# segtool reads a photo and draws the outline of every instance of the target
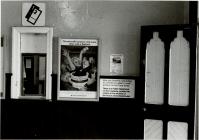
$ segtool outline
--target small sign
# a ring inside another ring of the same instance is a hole
[[[114,78],[106,77],[100,77],[100,97],[115,98],[134,98],[135,96],[135,79],[123,77],[118,78],[116,77],[117,78],[112,77]]]
[[[61,39],[60,42],[62,45],[73,46],[98,46],[98,40],[94,39]]]
[[[118,75],[123,74],[123,54],[112,54],[110,57],[110,73],[114,75]]]
[[[25,26],[45,26],[45,3],[23,3],[22,10],[22,25]]]

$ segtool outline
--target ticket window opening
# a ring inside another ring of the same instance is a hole
[[[22,93],[21,91],[22,96],[45,96],[46,94],[46,54],[24,54],[23,52],[22,57]]]
[[[52,71],[52,44],[53,32],[53,28],[49,27],[12,27],[12,66],[11,89],[11,99],[32,99],[51,100],[52,96],[51,97],[52,90],[51,85],[52,87],[52,81],[51,77]]]

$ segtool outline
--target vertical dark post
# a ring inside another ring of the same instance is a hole
[[[12,73],[6,73],[6,82],[5,89],[6,87],[5,93],[5,97],[6,99],[10,99],[11,97],[11,79]]]
[[[193,45],[190,47],[192,47],[190,54],[191,52],[190,61],[191,59],[190,66],[190,70],[191,68],[190,75],[190,84],[189,82],[190,87],[189,102],[190,102],[189,109],[190,112],[188,113],[192,116],[193,116],[190,120],[189,118],[188,135],[189,138],[193,137],[194,133],[194,128],[195,130],[194,126],[195,122],[194,123],[195,107],[196,107],[195,104],[196,93],[195,91],[196,85],[195,81],[196,83],[196,69],[197,71],[196,66],[197,58],[196,54],[197,48],[197,21],[194,21],[196,22],[191,24],[192,26],[192,40],[191,40]]]
[[[197,24],[198,12],[198,2],[196,1],[190,1],[189,4],[189,24]]]
[[[51,74],[52,82],[52,101],[56,101],[57,97],[57,74]]]
[[[190,1],[189,4],[189,24],[193,26],[193,45],[196,46],[197,44],[197,31],[198,15],[198,2],[196,1]],[[188,137],[191,137],[193,135],[194,129],[196,129],[196,127],[194,127],[194,120],[190,119],[190,124],[193,124],[188,126],[189,128],[188,127],[189,132],[188,133]],[[193,70],[190,77],[192,78],[192,82],[194,80],[195,82],[195,78],[197,78],[195,74],[196,73],[195,69],[196,71],[196,62],[198,61],[194,61],[192,67]],[[190,57],[196,57],[191,60],[195,60],[198,58],[195,56],[196,52],[194,52],[198,49],[195,48],[193,53],[191,54],[192,56]],[[197,98],[198,97],[194,95],[196,94],[191,94],[190,100],[192,101],[196,98],[193,98],[195,97]],[[194,104],[191,107],[191,112],[194,112],[195,107]],[[190,84],[191,87],[189,88],[195,89],[195,84]],[[198,138],[197,134],[195,135],[196,139]],[[194,90],[193,93],[195,93],[194,91],[196,90]],[[198,131],[198,130],[194,130],[196,131]],[[193,115],[194,117],[194,114]]]

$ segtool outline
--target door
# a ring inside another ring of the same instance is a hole
[[[141,85],[145,86],[141,90],[140,100],[143,104],[144,118],[143,126],[144,124],[144,139],[189,139],[193,139],[194,133],[194,118],[195,96],[196,51],[196,27],[187,25],[162,25],[158,26],[142,26],[141,31]]]

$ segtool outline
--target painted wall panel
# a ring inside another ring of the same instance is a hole
[[[169,121],[168,124],[168,131],[167,136],[168,140],[187,140],[188,138],[188,124],[183,122],[179,122]]]
[[[144,122],[144,140],[162,140],[163,138],[163,122],[160,120],[145,119]]]
[[[145,80],[145,103],[156,104],[163,104],[164,92],[164,74],[165,56],[165,51],[164,44],[161,40],[158,35],[159,34],[158,32],[154,32],[153,34],[153,38],[147,43],[146,54],[146,61]]]
[[[175,41],[171,42],[170,49],[169,69],[169,103],[170,105],[183,106],[187,106],[189,103],[189,83],[190,63],[190,50],[189,43],[183,36],[183,32],[181,31],[177,31],[177,37],[173,40]]]
[[[47,38],[46,34],[21,34],[21,52],[24,53],[46,53],[47,49],[46,47],[48,45],[46,44]]]

